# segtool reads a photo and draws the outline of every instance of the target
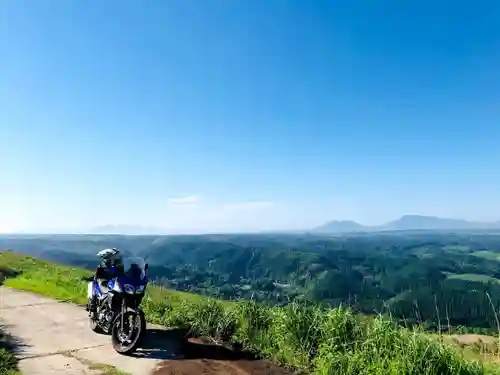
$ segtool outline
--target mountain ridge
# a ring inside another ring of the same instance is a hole
[[[144,225],[126,224],[108,224],[86,228],[41,230],[31,231],[19,231],[11,233],[2,233],[2,235],[53,235],[57,234],[80,235],[118,235],[141,236],[169,236],[229,234],[233,235],[242,234],[253,235],[257,234],[278,235],[298,235],[302,234],[325,235],[351,233],[364,233],[390,231],[433,230],[500,230],[500,220],[494,221],[472,221],[461,219],[413,214],[402,215],[399,219],[389,221],[380,225],[366,225],[350,220],[337,220],[329,221],[317,227],[291,230],[271,230],[248,232],[204,232],[172,231],[165,228]]]
[[[93,227],[87,230],[88,233],[95,234],[117,234],[140,235],[162,235],[166,234],[166,230],[162,228],[151,226],[138,225],[130,224],[125,225],[121,224],[120,225],[112,224],[102,225]]]
[[[334,234],[345,233],[368,232],[388,231],[421,230],[447,230],[500,229],[500,221],[470,221],[462,219],[445,218],[434,216],[418,215],[414,214],[402,215],[399,219],[397,219],[381,225],[365,225],[349,220],[336,220],[330,221],[313,229],[311,232],[319,234]]]

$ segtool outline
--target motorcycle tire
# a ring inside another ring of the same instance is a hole
[[[90,317],[89,318],[89,325],[93,332],[100,333],[100,334],[104,333],[104,332],[100,326],[99,327],[98,322]]]
[[[119,335],[122,314],[118,315],[115,320],[111,329],[111,333],[112,345],[115,351],[119,353],[124,355],[128,355],[135,351],[140,343],[141,338],[145,332],[144,328],[145,326],[144,315],[139,312],[131,312],[129,311],[124,314],[124,319],[127,319],[130,315],[134,315],[139,317],[141,321],[139,325],[138,324],[136,328],[137,332],[134,332],[134,335],[130,341],[130,343],[125,344],[120,340]]]
[[[98,321],[95,319],[93,319],[89,311],[89,325],[92,331],[98,333],[104,333],[104,332],[100,326],[98,325]],[[89,307],[90,305],[90,300],[89,298],[88,305]]]
[[[139,310],[140,317],[141,321],[141,339],[144,338],[145,335],[147,331],[147,328],[145,316],[144,312],[141,310]]]

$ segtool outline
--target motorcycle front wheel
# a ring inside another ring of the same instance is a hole
[[[111,334],[113,348],[119,353],[126,355],[132,353],[138,347],[141,338],[145,331],[144,315],[139,312],[133,311],[128,311],[123,314],[120,314],[115,320],[112,327]],[[122,319],[124,324],[122,325]]]

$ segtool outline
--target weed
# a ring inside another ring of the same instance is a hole
[[[409,329],[398,326],[389,317],[380,316],[369,318],[356,315],[348,308],[325,309],[300,303],[292,303],[285,307],[265,307],[252,302],[226,302],[171,290],[154,285],[149,287],[143,302],[143,307],[148,321],[186,329],[193,335],[209,337],[215,342],[235,344],[258,355],[309,374],[322,375],[422,375],[485,375],[500,374],[499,367],[491,367],[476,359],[465,358],[455,342],[427,334],[420,328]],[[89,276],[89,272],[46,262],[8,252],[0,253],[0,267],[4,266],[21,273],[13,278],[6,278],[6,286],[32,291],[52,297],[80,303],[86,299],[86,286],[80,277]]]

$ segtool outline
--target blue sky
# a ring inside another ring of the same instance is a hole
[[[331,219],[352,219],[368,224],[379,223],[407,213],[415,213],[474,219],[500,219],[500,2],[420,1],[201,1],[183,0],[138,2],[83,0],[7,0],[0,3],[0,174],[0,231],[84,228],[106,224],[136,224],[160,226],[174,232],[239,231],[312,227]]]

